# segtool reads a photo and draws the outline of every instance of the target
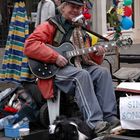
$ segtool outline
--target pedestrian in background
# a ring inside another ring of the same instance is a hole
[[[53,0],[55,5],[55,14],[58,15],[59,13],[59,8],[58,8],[61,4],[61,0]]]
[[[35,25],[36,28],[37,26],[38,25],[42,23],[51,17],[55,16],[55,5],[53,1],[51,0],[42,0],[38,3],[37,12],[37,17]]]

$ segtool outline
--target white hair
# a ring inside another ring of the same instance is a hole
[[[58,9],[62,15],[63,12],[63,8],[67,5],[67,2],[63,2],[59,7],[58,5]]]

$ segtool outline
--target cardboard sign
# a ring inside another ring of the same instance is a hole
[[[120,117],[121,125],[123,129],[138,130],[140,130],[140,96],[129,96],[127,97],[121,97],[120,100]]]

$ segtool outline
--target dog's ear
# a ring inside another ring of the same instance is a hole
[[[60,121],[65,120],[68,118],[64,115],[60,115],[62,116],[58,116],[56,117],[56,121]]]
[[[66,116],[62,115],[61,116],[57,116],[53,123],[55,125],[59,124],[60,123],[65,121],[63,120],[67,120]]]

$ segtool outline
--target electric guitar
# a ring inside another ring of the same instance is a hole
[[[44,63],[43,62],[33,59],[29,58],[29,66],[31,71],[37,78],[44,79],[48,79],[54,76],[56,73],[56,72],[61,68],[55,65],[56,64]],[[92,47],[87,48],[75,49],[73,45],[71,43],[67,42],[65,43],[64,43],[58,47],[54,47],[52,46],[50,47],[59,53],[63,56],[68,59],[69,63],[72,64],[71,62],[71,58],[73,58],[73,57],[81,55],[86,54],[93,52],[97,52],[97,47],[100,45],[96,45]],[[108,50],[106,51],[111,51],[115,49],[116,43],[114,42],[109,43],[111,42],[108,43],[101,46],[103,46]]]

